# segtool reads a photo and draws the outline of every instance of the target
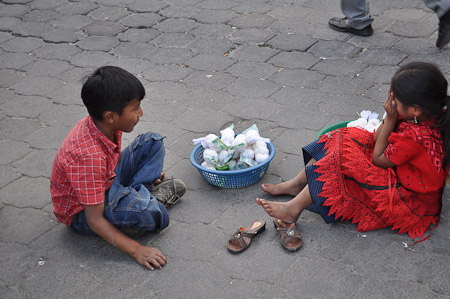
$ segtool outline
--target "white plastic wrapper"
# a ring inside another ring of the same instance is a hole
[[[266,143],[262,141],[259,141],[254,144],[253,144],[252,148],[255,154],[269,154],[269,151]]]
[[[260,153],[255,155],[255,161],[259,164],[263,163],[265,161],[269,158],[269,154],[266,154]]]
[[[360,117],[356,120],[352,121],[347,124],[347,127],[358,127],[366,130],[372,133],[376,131],[380,125],[381,123],[378,119],[379,114],[368,110],[364,110],[360,113]]]
[[[248,148],[246,149],[242,152],[240,156],[243,157],[247,158],[245,159],[250,159],[250,160],[254,159],[255,155],[253,150],[250,148]]]
[[[248,143],[245,135],[243,134],[238,134],[235,138],[232,144],[232,147],[237,151],[241,153],[245,150],[248,145]]]
[[[207,161],[205,161],[200,165],[203,167],[211,170],[215,170],[215,168],[214,164],[211,163]]]
[[[246,129],[243,133],[246,137],[249,144],[253,144],[257,142],[258,141],[263,141],[267,143],[271,142],[270,141],[270,139],[261,137],[259,133],[259,129],[257,128],[256,124],[255,124],[250,127],[251,128]]]
[[[218,163],[218,154],[215,150],[209,149],[205,149],[203,152],[203,159],[206,161],[208,161],[215,165],[216,164]]]
[[[234,129],[234,125],[233,124],[231,125],[225,129],[220,131],[221,135],[221,139],[226,146],[229,147],[231,146],[233,142],[235,137],[235,133],[233,129]]]

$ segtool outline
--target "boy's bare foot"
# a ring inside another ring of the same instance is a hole
[[[272,217],[283,221],[286,223],[295,223],[300,215],[300,212],[297,213],[296,207],[289,202],[278,202],[268,201],[260,198],[256,198],[257,204],[263,207],[267,214]]]
[[[275,185],[270,183],[261,185],[261,189],[266,192],[273,196],[278,195],[285,194],[293,196],[297,196],[302,190],[304,186],[295,185],[290,181],[286,181],[288,182],[284,182]]]

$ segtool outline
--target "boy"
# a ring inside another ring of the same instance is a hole
[[[168,226],[169,220],[167,209],[163,204],[175,203],[185,192],[185,184],[180,180],[164,180],[163,165],[164,154],[163,136],[150,132],[138,136],[122,153],[120,152],[122,132],[131,132],[143,114],[140,103],[145,95],[144,87],[136,77],[121,68],[112,66],[103,66],[90,75],[82,87],[81,96],[90,116],[81,119],[65,138],[54,159],[50,183],[54,214],[59,221],[69,226],[78,233],[88,235],[97,234],[111,244],[131,255],[136,261],[150,270],[159,269],[167,263],[166,257],[157,249],[141,245],[121,232],[118,228],[128,232],[141,233],[148,231],[159,231]]]

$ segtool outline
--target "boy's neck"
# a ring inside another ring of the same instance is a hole
[[[114,137],[116,130],[116,129],[112,127],[107,123],[106,122],[94,119],[93,118],[94,123],[99,130],[109,139],[113,142],[115,142]]]

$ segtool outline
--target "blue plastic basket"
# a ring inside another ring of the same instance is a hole
[[[206,169],[200,165],[203,161],[203,148],[201,145],[197,145],[192,151],[190,155],[190,160],[193,166],[197,168],[200,174],[208,183],[221,188],[241,188],[256,183],[264,176],[268,169],[270,163],[276,152],[274,145],[272,143],[268,143],[269,154],[269,158],[262,163],[246,169],[227,171],[221,171]]]

